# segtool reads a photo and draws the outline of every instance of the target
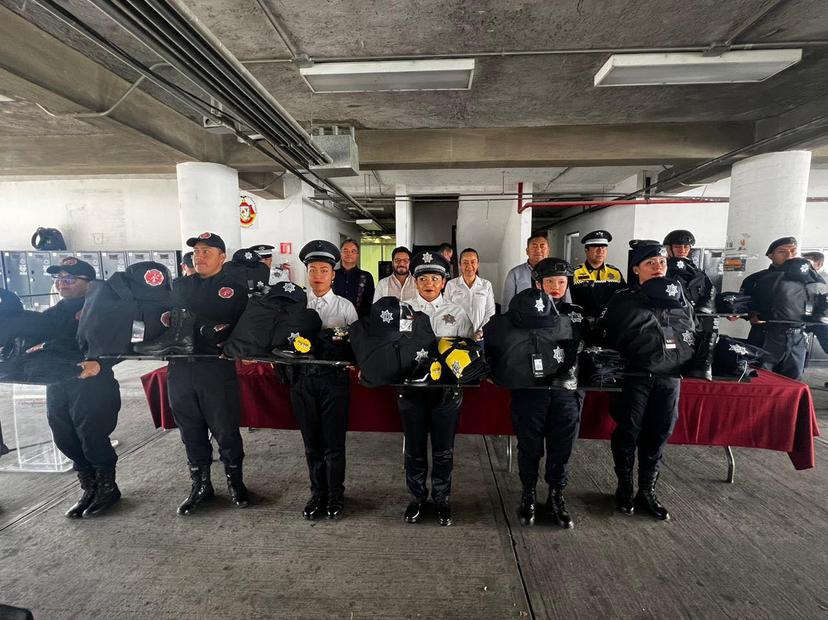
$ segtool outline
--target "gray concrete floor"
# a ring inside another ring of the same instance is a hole
[[[405,500],[399,434],[351,433],[348,440],[347,517],[339,522],[306,522],[299,515],[307,494],[306,472],[299,432],[244,430],[248,483],[257,500],[248,510],[233,510],[221,483],[213,505],[190,518],[177,517],[174,510],[189,488],[179,435],[154,430],[136,379],[147,368],[122,365],[119,370],[126,397],[115,437],[120,441],[119,480],[125,499],[110,515],[93,520],[69,521],[61,515],[78,494],[73,474],[0,473],[0,602],[32,608],[37,618],[666,618],[828,618],[828,504],[826,496],[828,441],[817,440],[817,469],[796,473],[786,454],[736,448],[737,476],[735,485],[723,483],[726,467],[722,449],[670,446],[660,489],[675,518],[661,524],[643,516],[623,517],[612,510],[614,482],[607,442],[581,441],[577,445],[568,497],[577,528],[566,532],[540,520],[534,528],[521,528],[514,514],[520,488],[516,473],[506,472],[505,439],[462,436],[457,441],[454,496],[455,526],[441,529],[432,514],[416,526],[402,523]],[[823,433],[828,432],[828,392],[814,392]],[[816,387],[828,380],[828,369],[809,371],[808,380]],[[0,406],[0,420],[9,414]]]

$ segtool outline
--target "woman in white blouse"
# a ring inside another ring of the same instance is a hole
[[[495,313],[495,304],[492,286],[490,282],[478,276],[479,258],[477,251],[472,248],[467,248],[462,251],[459,258],[460,276],[449,281],[446,285],[444,295],[447,299],[461,306],[472,320],[476,339],[482,338],[482,328]]]

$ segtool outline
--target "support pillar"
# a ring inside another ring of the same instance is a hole
[[[413,205],[411,199],[406,197],[406,185],[396,185],[395,190],[396,199],[395,204],[396,246],[404,246],[412,250],[414,241],[414,222]]]
[[[238,174],[235,169],[216,163],[189,162],[178,164],[176,168],[178,185],[179,209],[181,227],[182,249],[187,250],[185,243],[188,238],[207,231],[217,234],[225,241],[228,257],[241,246],[241,231],[239,219],[239,195]]]

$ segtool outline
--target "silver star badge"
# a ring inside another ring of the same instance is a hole
[[[800,266],[800,270],[803,274],[804,273],[808,272],[809,268],[807,264],[803,264]]]
[[[593,354],[602,352],[602,348],[597,346],[593,346],[585,349],[585,353]]]
[[[688,330],[685,330],[682,334],[682,338],[684,342],[691,346],[693,345],[695,341],[695,337],[693,333]]]
[[[535,307],[537,309],[538,313],[542,313],[544,309],[544,304],[542,298],[538,298],[536,302]]]
[[[425,263],[431,263],[433,259],[432,254],[428,252],[424,252],[422,256],[422,262]]]
[[[666,287],[665,291],[668,296],[673,297],[678,297],[679,293],[679,291],[678,286],[674,284],[671,284]]]
[[[677,260],[676,267],[679,269],[685,269],[685,265],[684,261],[679,260],[678,262]]]
[[[749,351],[741,345],[735,344],[729,345],[729,350],[734,352],[738,355],[748,355]]]
[[[258,289],[259,288],[263,288],[264,287],[264,283],[262,281],[258,281],[256,285]]]
[[[415,361],[419,362],[424,360],[428,358],[428,352],[424,349],[420,349],[420,350],[416,352]]]
[[[244,254],[244,258],[248,260],[250,260],[253,258],[253,254],[251,252],[247,252]]]
[[[387,310],[383,310],[380,316],[380,317],[384,324],[385,323],[391,323],[393,319],[393,315],[391,311]]]
[[[736,297],[732,295],[729,295],[724,297],[723,296],[722,300],[728,303],[731,303],[735,301],[736,299]]]
[[[447,324],[454,324],[456,321],[455,317],[451,314],[447,314],[442,317],[442,320]]]
[[[293,283],[289,282],[288,282],[283,285],[283,290],[286,292],[290,293],[294,292],[296,287]]]
[[[582,322],[583,318],[583,316],[579,313],[575,312],[571,312],[569,315],[570,319],[573,323],[578,323]]]
[[[553,351],[553,357],[559,364],[564,362],[565,357],[563,349],[560,347],[556,347]]]
[[[296,338],[300,337],[300,333],[296,332],[291,332],[288,338],[288,341],[292,343]]]

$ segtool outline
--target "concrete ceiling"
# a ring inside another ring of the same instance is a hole
[[[593,166],[692,165],[751,143],[762,126],[775,133],[820,113],[828,91],[828,3],[823,0],[698,0],[580,0],[562,3],[545,0],[386,0],[311,1],[307,0],[184,0],[198,17],[295,118],[306,125],[336,123],[357,125],[364,169],[404,168],[534,166],[579,169],[585,183],[602,186]],[[125,125],[124,145],[136,140],[135,130],[152,139],[134,152],[164,151],[141,169],[169,170],[173,162],[207,158],[248,170],[273,169],[273,164],[228,138],[200,137],[199,118],[151,85],[141,84],[141,95],[169,109],[165,112],[147,100],[133,114],[151,115],[152,121],[130,118],[125,109],[108,122],[49,117],[32,104],[51,92],[64,111],[106,109],[135,77],[133,72],[60,23],[33,2],[0,0],[0,19],[9,21],[13,14],[20,16],[20,39],[0,50],[0,92],[18,100],[0,105],[0,150],[4,151],[2,174],[86,171],[81,162],[67,160],[54,141],[82,137],[99,145],[107,135],[109,149]],[[807,42],[802,63],[760,84],[658,87],[594,88],[591,79],[609,53],[545,54],[550,50],[708,46],[734,37],[733,44]],[[478,55],[473,89],[459,92],[312,94],[290,61],[292,50],[320,62],[330,59],[465,54]],[[85,0],[65,0],[65,8],[149,65],[159,58]],[[136,160],[113,151],[96,163],[103,172],[130,171]],[[52,68],[29,66],[20,59],[48,53]],[[279,36],[259,2],[283,25],[291,50]],[[55,39],[23,33],[26,22]],[[77,92],[68,92],[67,77],[76,82]],[[820,135],[809,135],[811,145],[820,146]],[[18,151],[24,138],[35,142]],[[525,55],[493,56],[494,51]],[[80,59],[100,68],[89,71]],[[81,160],[77,147],[66,151]]]

